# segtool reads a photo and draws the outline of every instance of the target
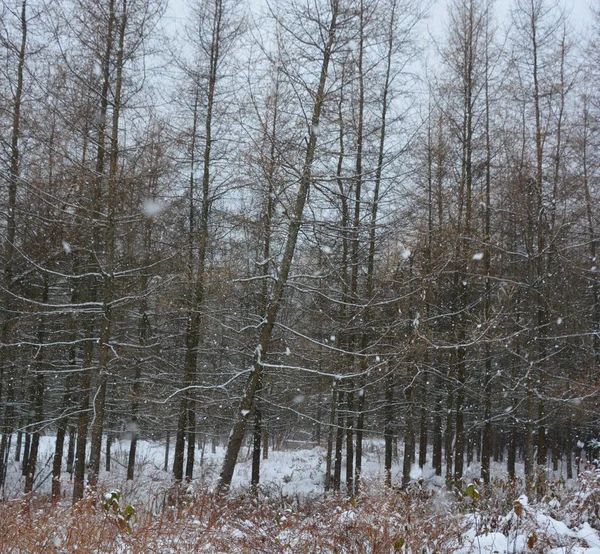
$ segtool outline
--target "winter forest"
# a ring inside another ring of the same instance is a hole
[[[549,474],[570,482],[597,453],[600,436],[600,252],[600,17],[591,6],[582,20],[554,0],[450,0],[447,5],[417,0],[282,0],[244,4],[235,0],[197,0],[169,6],[166,0],[2,0],[0,9],[0,486],[4,500],[38,492],[70,506],[98,488],[114,463],[114,444],[126,452],[120,467],[130,482],[138,475],[141,444],[155,443],[170,506],[198,479],[205,456],[214,455],[213,491],[226,496],[242,457],[252,467],[245,488],[257,495],[261,489],[261,467],[275,452],[301,448],[322,453],[318,492],[360,499],[367,450],[378,447],[381,486],[404,495],[426,467],[441,489],[459,490],[474,479],[482,489],[497,475],[523,484],[517,493],[542,498],[552,485]],[[463,496],[475,505],[480,493],[469,488]]]

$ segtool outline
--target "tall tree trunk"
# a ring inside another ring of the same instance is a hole
[[[447,486],[451,486],[453,477],[453,454],[454,450],[453,446],[454,440],[453,417],[452,411],[453,401],[453,391],[454,385],[452,384],[453,378],[452,372],[450,372],[449,379],[447,385],[446,403],[447,413],[446,417],[445,440],[444,451],[445,449],[446,475],[445,473]]]
[[[385,420],[384,427],[384,459],[385,481],[387,487],[392,487],[392,466],[393,458],[394,428],[394,408],[393,404],[394,396],[394,392],[393,388],[394,384],[393,376],[392,372],[388,369],[388,374],[385,379],[385,405],[384,416]]]
[[[279,116],[279,70],[277,70],[273,98],[273,109],[270,132],[265,138],[270,142],[268,164],[266,170],[267,189],[266,194],[266,209],[264,215],[263,227],[264,239],[262,257],[262,275],[261,300],[260,310],[265,314],[269,300],[269,276],[271,269],[271,243],[272,223],[275,205],[276,185],[275,181],[277,165],[277,128]],[[260,373],[258,381],[257,398],[255,405],[255,414],[251,479],[252,488],[256,492],[260,479],[261,448],[263,428],[262,422],[263,410],[261,395],[264,384],[263,369],[257,368]],[[268,455],[268,439],[264,454]]]
[[[327,445],[326,464],[325,487],[326,492],[330,490],[332,485],[332,470],[333,452],[336,414],[337,392],[336,382],[334,381],[332,385],[331,406]]]
[[[346,423],[345,427],[346,431],[346,490],[348,495],[350,496],[354,494],[353,470],[354,452],[354,422],[355,408],[353,382],[348,382],[348,390],[346,394],[347,409],[346,414]]]
[[[116,189],[118,177],[119,143],[119,126],[121,107],[121,93],[123,82],[124,52],[124,42],[127,25],[128,13],[127,0],[123,0],[118,30],[118,48],[115,63],[116,69],[115,86],[112,104],[112,129],[110,143],[107,201],[107,216],[104,249],[107,254],[103,274],[103,317],[101,325],[98,367],[98,388],[94,396],[94,417],[91,431],[90,452],[89,482],[92,487],[96,486],[99,474],[102,439],[104,425],[108,379],[108,366],[111,354],[110,342],[112,333],[113,315],[114,277],[116,246]],[[107,68],[111,65],[112,33],[107,40]],[[111,0],[110,18],[116,23],[114,0]],[[106,73],[107,80],[111,77]]]
[[[407,406],[406,423],[404,441],[404,455],[403,462],[402,487],[406,488],[410,482],[411,465],[414,455],[414,441],[413,412],[413,387],[409,386],[405,391]]]
[[[330,59],[335,37],[339,7],[339,0],[332,0],[331,8],[332,16],[329,28],[327,42],[324,49],[320,77],[311,120],[311,131],[307,146],[305,159],[297,196],[290,223],[278,278],[274,286],[273,295],[261,330],[260,341],[256,350],[254,362],[228,443],[218,485],[219,490],[227,491],[230,486],[238,456],[245,434],[248,415],[252,410],[254,399],[259,383],[261,360],[268,352],[272,333],[274,328],[289,274],[301,224],[304,208],[311,183],[312,168],[317,142],[316,130],[318,126],[325,97],[325,89]]]
[[[484,87],[485,99],[485,146],[486,150],[485,173],[484,236],[485,292],[484,309],[484,320],[487,327],[491,317],[491,204],[491,157],[490,112],[489,77],[489,23],[486,19],[485,79]],[[485,343],[484,350],[485,362],[484,385],[484,416],[481,451],[481,478],[486,485],[490,482],[491,474],[490,460],[491,456],[492,430],[492,354],[489,338]]]
[[[5,364],[9,354],[8,349],[9,340],[14,324],[11,307],[13,303],[11,292],[13,288],[14,257],[15,253],[17,192],[19,183],[20,161],[21,113],[28,32],[27,27],[27,7],[26,0],[21,3],[20,25],[21,41],[18,48],[17,79],[14,91],[11,136],[10,143],[10,165],[8,179],[8,197],[6,223],[6,235],[3,274],[4,279],[3,286],[4,292],[1,305],[2,322],[0,329],[0,402],[5,402],[2,430],[2,438],[0,442],[0,484],[4,484],[4,476],[7,470],[5,456],[8,452],[8,445],[13,425],[14,411],[13,407],[14,395],[14,385],[12,379],[8,379],[7,390],[4,392],[5,372]]]
[[[105,48],[101,62],[102,74],[102,87],[100,99],[99,125],[97,140],[97,150],[95,170],[96,177],[92,197],[92,207],[94,220],[92,231],[93,250],[101,250],[103,244],[99,226],[97,222],[101,220],[103,211],[101,204],[103,183],[105,176],[106,140],[112,53],[113,49],[113,36],[115,20],[115,0],[109,0]],[[81,389],[82,393],[77,435],[77,442],[73,496],[74,503],[83,497],[86,462],[86,451],[89,421],[90,398],[92,379],[92,366],[93,344],[97,339],[93,335],[95,326],[91,320],[86,323],[86,335],[88,339],[83,347]],[[83,294],[89,302],[96,302],[98,293],[95,277],[89,276],[85,279],[87,287]],[[99,470],[101,438],[96,429],[95,446],[96,467],[91,469],[91,479],[92,485]],[[94,252],[89,256],[89,269],[96,267],[97,259]],[[103,401],[95,395],[94,410],[98,400]],[[106,321],[101,328],[106,330]]]
[[[251,472],[251,487],[254,494],[258,494],[258,488],[260,480],[260,465],[261,457],[262,435],[262,416],[258,402],[255,408],[255,413],[253,435],[252,465]],[[260,385],[258,390],[260,391]]]
[[[442,449],[443,445],[442,422],[443,398],[441,391],[441,379],[437,379],[438,392],[436,398],[435,409],[433,421],[432,438],[432,466],[434,469],[437,476],[442,476]]]
[[[428,436],[427,421],[428,417],[427,402],[427,392],[429,381],[429,373],[425,370],[422,378],[420,394],[420,401],[421,405],[420,409],[419,426],[419,450],[418,463],[421,470],[426,464],[427,458]],[[425,364],[429,363],[428,362],[427,356],[425,356]]]
[[[336,429],[335,452],[334,464],[333,487],[334,492],[339,492],[341,487],[342,458],[344,431],[345,426],[343,406],[344,398],[344,393],[342,390],[338,390],[337,395],[337,424]]]
[[[81,401],[79,407],[79,414],[77,428],[76,450],[74,462],[73,495],[73,501],[76,502],[83,498],[86,461],[86,451],[88,430],[90,415],[89,411],[90,405],[91,369],[93,357],[93,339],[89,338],[84,342],[82,357],[82,373],[80,385],[80,393]],[[91,337],[93,332],[93,323],[89,322],[86,326],[86,337]]]
[[[39,315],[39,320],[37,336],[38,342],[38,350],[34,358],[34,365],[36,372],[34,379],[34,393],[33,397],[34,407],[34,421],[32,433],[31,447],[26,470],[24,493],[31,493],[33,490],[39,448],[40,432],[40,426],[42,425],[43,417],[45,383],[44,370],[44,344],[47,334],[46,321],[43,315]],[[49,289],[48,274],[44,272],[43,281],[42,303],[46,305],[48,301]]]

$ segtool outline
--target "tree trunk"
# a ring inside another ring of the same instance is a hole
[[[255,412],[253,436],[252,469],[251,467],[251,487],[254,494],[258,494],[258,487],[260,480],[261,444],[262,446],[262,424],[260,404],[257,401],[255,408]]]
[[[170,434],[169,430],[167,430],[165,442],[165,451],[164,458],[163,471],[166,472],[168,471],[169,458],[170,440]]]
[[[362,469],[363,445],[364,422],[365,414],[364,408],[365,406],[365,389],[361,388],[358,393],[358,398],[356,432],[356,451],[355,455],[356,457],[354,483],[354,494],[357,495],[360,493],[360,484]]]
[[[21,459],[22,440],[23,432],[18,430],[17,435],[15,450],[15,462],[19,463]]]
[[[334,438],[336,415],[337,391],[336,383],[334,380],[332,387],[331,403],[329,427],[327,445],[326,464],[325,487],[326,492],[330,490],[332,485],[332,465]]]
[[[336,433],[335,450],[334,467],[333,488],[334,492],[339,492],[341,487],[342,454],[345,423],[342,408],[344,400],[344,392],[338,389],[337,396],[337,420]]]
[[[453,386],[451,382],[447,386],[447,404],[446,406],[447,410],[445,436],[445,446],[446,478],[447,486],[451,486],[453,475],[452,468],[453,470],[453,441],[454,437],[453,432],[453,419],[452,415],[453,397]]]
[[[254,362],[228,443],[218,486],[220,491],[227,491],[230,486],[238,456],[245,434],[248,415],[251,411],[259,384],[261,360],[268,352],[272,333],[277,317],[289,274],[301,224],[304,208],[311,183],[312,168],[317,142],[317,136],[315,131],[318,127],[325,96],[328,69],[336,31],[339,0],[332,0],[332,18],[330,23],[328,37],[323,54],[322,67],[311,120],[311,132],[306,151],[306,155],[296,201],[288,230],[286,243],[278,278],[274,286],[272,300],[269,305],[261,332],[260,341],[256,350]]]
[[[353,382],[349,382],[349,389],[346,395],[347,406],[346,419],[346,423],[345,427],[346,431],[346,490],[348,495],[352,496],[354,492],[353,470],[354,452],[354,399]]]
[[[394,409],[393,404],[394,398],[393,379],[393,375],[390,370],[386,378],[385,393],[385,407],[384,418],[385,416],[384,433],[385,448],[384,457],[385,481],[387,487],[392,487],[392,482],[393,444],[395,435],[394,428]]]
[[[407,408],[405,434],[404,439],[404,454],[403,463],[402,484],[402,488],[406,488],[410,482],[411,465],[414,457],[414,446],[415,444],[413,422],[413,391],[411,386],[406,389],[406,396]]]
[[[25,486],[24,493],[32,493],[35,476],[39,448],[40,432],[40,425],[42,425],[43,417],[45,382],[43,361],[44,355],[44,350],[43,345],[46,338],[46,322],[44,317],[40,316],[37,335],[38,343],[38,350],[34,359],[34,366],[36,369],[36,374],[34,378],[34,393],[33,397],[34,407],[34,421],[31,444],[26,473]],[[47,305],[49,290],[48,274],[45,272],[42,299],[42,303]]]
[[[113,440],[113,438],[112,434],[109,430],[106,434],[106,443],[105,468],[106,472],[110,472],[111,470],[111,448]]]
[[[93,351],[93,341],[89,339],[83,344],[82,367],[83,371],[82,375],[80,388],[81,402],[79,408],[79,415],[77,429],[76,446],[76,450],[74,462],[73,501],[75,502],[83,498],[86,461],[86,450],[89,420],[91,377],[91,370]],[[92,324],[88,323],[86,337],[91,337],[93,330]]]
[[[76,436],[76,432],[77,428],[73,425],[69,425],[69,441],[67,453],[66,470],[70,475],[73,479],[73,469],[75,453]]]
[[[94,417],[91,430],[90,451],[89,484],[93,487],[97,485],[100,463],[101,449],[105,415],[108,380],[108,366],[111,355],[110,343],[112,334],[113,314],[112,307],[114,292],[114,277],[116,246],[116,204],[119,151],[119,126],[121,106],[121,91],[123,83],[124,53],[124,42],[127,25],[128,11],[127,0],[123,0],[118,32],[118,48],[115,63],[116,73],[112,103],[112,129],[110,143],[107,201],[107,216],[104,247],[106,254],[106,259],[103,274],[103,318],[101,326],[98,368],[98,388],[94,398]],[[105,80],[109,82],[110,76],[109,70],[112,60],[112,32],[110,32],[107,39],[105,67]],[[110,0],[110,18],[116,23],[114,0]],[[108,99],[102,98],[103,103]]]
[[[8,452],[8,445],[12,431],[14,414],[13,406],[14,398],[14,387],[12,378],[8,380],[6,393],[4,390],[5,372],[5,362],[9,354],[8,350],[9,338],[14,324],[12,312],[13,298],[11,294],[13,287],[13,266],[15,250],[16,232],[17,195],[20,170],[20,161],[21,113],[27,41],[27,7],[26,0],[21,3],[20,25],[21,41],[18,48],[17,79],[14,93],[10,147],[10,166],[8,178],[8,202],[6,208],[6,248],[3,271],[3,290],[0,335],[0,403],[5,402],[2,432],[2,439],[0,443],[0,484],[4,485],[4,478],[7,470],[5,456]],[[6,394],[6,400],[2,397]]]

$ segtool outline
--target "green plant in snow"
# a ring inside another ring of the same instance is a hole
[[[136,510],[132,505],[128,505],[122,508],[120,503],[121,499],[121,490],[115,489],[104,494],[102,506],[103,508],[109,516],[114,517],[119,527],[125,530],[129,533],[133,533],[133,527],[136,517]]]

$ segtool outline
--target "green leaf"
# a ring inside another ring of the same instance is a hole
[[[473,483],[471,483],[467,486],[466,491],[466,495],[472,498],[475,500],[479,499],[480,495],[480,494]]]

